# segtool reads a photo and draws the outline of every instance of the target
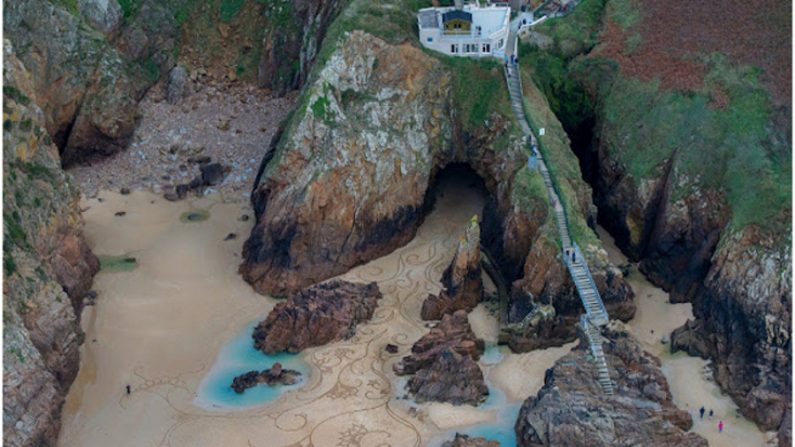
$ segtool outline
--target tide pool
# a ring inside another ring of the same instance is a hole
[[[215,363],[200,384],[195,402],[198,406],[209,409],[226,410],[238,410],[245,409],[266,404],[276,399],[287,391],[298,389],[305,384],[311,370],[300,354],[293,354],[283,353],[272,355],[268,355],[254,348],[252,336],[252,332],[258,321],[255,321],[246,326],[238,335],[222,348]],[[283,368],[296,370],[302,373],[302,379],[296,384],[288,386],[281,385],[271,386],[261,384],[247,390],[241,394],[236,393],[231,387],[232,380],[238,375],[254,370],[261,371],[269,368],[276,362],[282,363]]]

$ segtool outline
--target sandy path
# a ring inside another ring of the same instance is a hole
[[[662,338],[669,339],[672,331],[685,323],[688,318],[693,318],[691,303],[671,304],[667,293],[649,282],[641,272],[634,271],[627,279],[636,295],[637,313],[628,325],[633,335],[641,341],[645,349],[661,358],[663,371],[668,381],[675,403],[679,408],[689,411],[695,422],[692,430],[706,438],[711,446],[741,447],[764,446],[776,433],[762,433],[755,424],[739,415],[737,407],[728,395],[724,394],[714,382],[707,361],[684,353],[670,354],[670,346],[661,342]],[[614,240],[603,228],[599,227],[598,232],[611,261],[617,266],[628,261],[616,246]],[[711,420],[706,416],[703,420],[699,418],[698,410],[703,405],[708,413],[711,408],[716,413]],[[718,433],[718,420],[723,420],[726,425],[723,433]]]
[[[441,273],[450,261],[457,238],[472,215],[482,209],[483,199],[477,190],[456,184],[445,186],[445,200],[439,200],[412,242],[387,256],[354,269],[341,277],[355,281],[377,281],[385,296],[370,323],[360,326],[355,338],[308,351],[305,356],[313,371],[306,386],[260,408],[230,412],[211,412],[194,405],[194,393],[222,347],[253,319],[264,318],[276,301],[256,294],[236,273],[242,243],[252,223],[239,221],[239,215],[249,211],[238,205],[221,203],[216,196],[171,204],[149,193],[137,192],[127,196],[106,192],[84,202],[87,237],[96,254],[135,255],[140,266],[131,272],[101,273],[96,277],[97,305],[86,309],[82,319],[86,335],[80,372],[67,397],[59,446],[136,446],[159,445],[186,446],[249,445],[257,446],[324,445],[374,445],[417,446],[453,427],[488,421],[494,413],[480,409],[437,404],[418,405],[402,398],[405,380],[394,377],[391,367],[427,329],[418,316],[423,298],[439,290]],[[480,308],[473,316],[473,325],[488,339],[495,338],[496,321]],[[179,215],[192,209],[207,209],[212,214],[208,220],[196,223],[180,223]],[[383,351],[386,343],[398,343],[401,352],[394,355]],[[223,241],[230,231],[240,235],[236,240]],[[125,384],[132,385],[132,396],[124,395]],[[127,211],[123,218],[113,215],[118,211]]]

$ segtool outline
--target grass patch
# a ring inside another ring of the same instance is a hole
[[[504,84],[501,64],[493,58],[473,59],[441,56],[437,56],[447,66],[448,70],[453,76],[453,90],[456,107],[460,114],[464,130],[471,131],[484,125],[485,121],[493,112],[497,112],[507,117],[513,118],[508,93]]]
[[[707,188],[725,192],[732,214],[732,227],[739,229],[751,224],[767,227],[775,224],[781,212],[791,206],[791,152],[787,137],[774,127],[769,94],[759,81],[757,71],[748,67],[731,67],[724,56],[712,55],[704,59],[708,69],[705,91],[696,93],[660,92],[656,83],[647,83],[617,76],[612,88],[603,95],[604,134],[609,149],[627,168],[630,174],[639,179],[656,176],[662,164],[674,156],[674,170],[680,178],[688,178],[689,182],[676,181],[671,200],[683,198],[698,189]],[[728,106],[721,108],[714,107],[709,91],[720,89],[729,97]]]
[[[117,256],[103,255],[99,255],[100,267],[101,271],[110,273],[115,272],[126,272],[134,270],[138,265],[136,258],[125,255]]]
[[[246,0],[221,0],[219,8],[219,17],[222,22],[227,23],[231,21],[235,18],[242,8]]]

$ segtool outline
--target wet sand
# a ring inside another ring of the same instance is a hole
[[[254,221],[242,222],[238,216],[251,211],[238,204],[221,203],[217,196],[172,203],[144,191],[125,196],[108,192],[83,202],[87,238],[96,254],[135,256],[138,266],[129,272],[102,272],[96,277],[97,305],[85,309],[82,322],[86,335],[79,374],[67,397],[59,446],[130,446],[153,445],[188,446],[244,445],[261,446],[316,445],[423,445],[450,429],[493,420],[494,410],[462,406],[417,403],[403,398],[405,378],[394,377],[392,366],[428,328],[419,317],[422,299],[440,289],[440,276],[452,257],[456,242],[472,215],[482,210],[483,196],[478,190],[455,182],[443,186],[444,196],[409,244],[382,258],[356,268],[341,277],[355,282],[377,281],[384,295],[372,321],[359,327],[354,338],[307,351],[303,354],[312,371],[305,387],[289,391],[268,405],[236,411],[210,411],[197,404],[195,393],[223,347],[251,321],[265,316],[277,301],[257,294],[237,275],[241,247]],[[496,320],[480,306],[471,317],[478,333],[489,341],[496,340]],[[180,222],[180,216],[190,210],[209,210],[210,218],[201,222]],[[518,389],[529,380],[526,375],[494,381]],[[383,347],[389,342],[400,346],[399,354],[387,354]],[[223,241],[230,231],[239,235],[235,240]],[[131,384],[132,394],[127,396],[123,387]],[[538,365],[539,381],[546,367]],[[113,214],[126,211],[122,218]]]
[[[708,361],[682,353],[671,354],[667,342],[672,331],[685,323],[688,318],[693,318],[691,303],[671,304],[667,293],[649,282],[642,273],[634,270],[627,279],[636,295],[637,313],[628,325],[633,335],[640,340],[646,350],[661,358],[663,371],[668,381],[676,405],[693,416],[694,424],[693,431],[706,438],[711,446],[745,447],[766,445],[767,440],[775,437],[775,433],[764,433],[752,422],[739,415],[736,404],[714,384]],[[614,240],[603,228],[599,227],[598,233],[611,261],[616,265],[627,264],[627,259],[615,245]],[[707,415],[700,420],[698,411],[701,406],[705,407],[707,414],[711,408],[716,413],[711,420]],[[724,432],[720,434],[717,427],[720,420],[725,422]],[[661,342],[664,337],[667,343]]]

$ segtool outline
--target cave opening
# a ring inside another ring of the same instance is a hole
[[[521,266],[506,266],[501,257],[503,242],[502,220],[498,212],[495,181],[479,174],[468,162],[453,162],[439,167],[434,171],[425,196],[423,218],[427,216],[438,207],[475,210],[479,217],[480,233],[481,266],[496,288],[498,298],[501,302],[507,298],[508,286],[521,272]]]

